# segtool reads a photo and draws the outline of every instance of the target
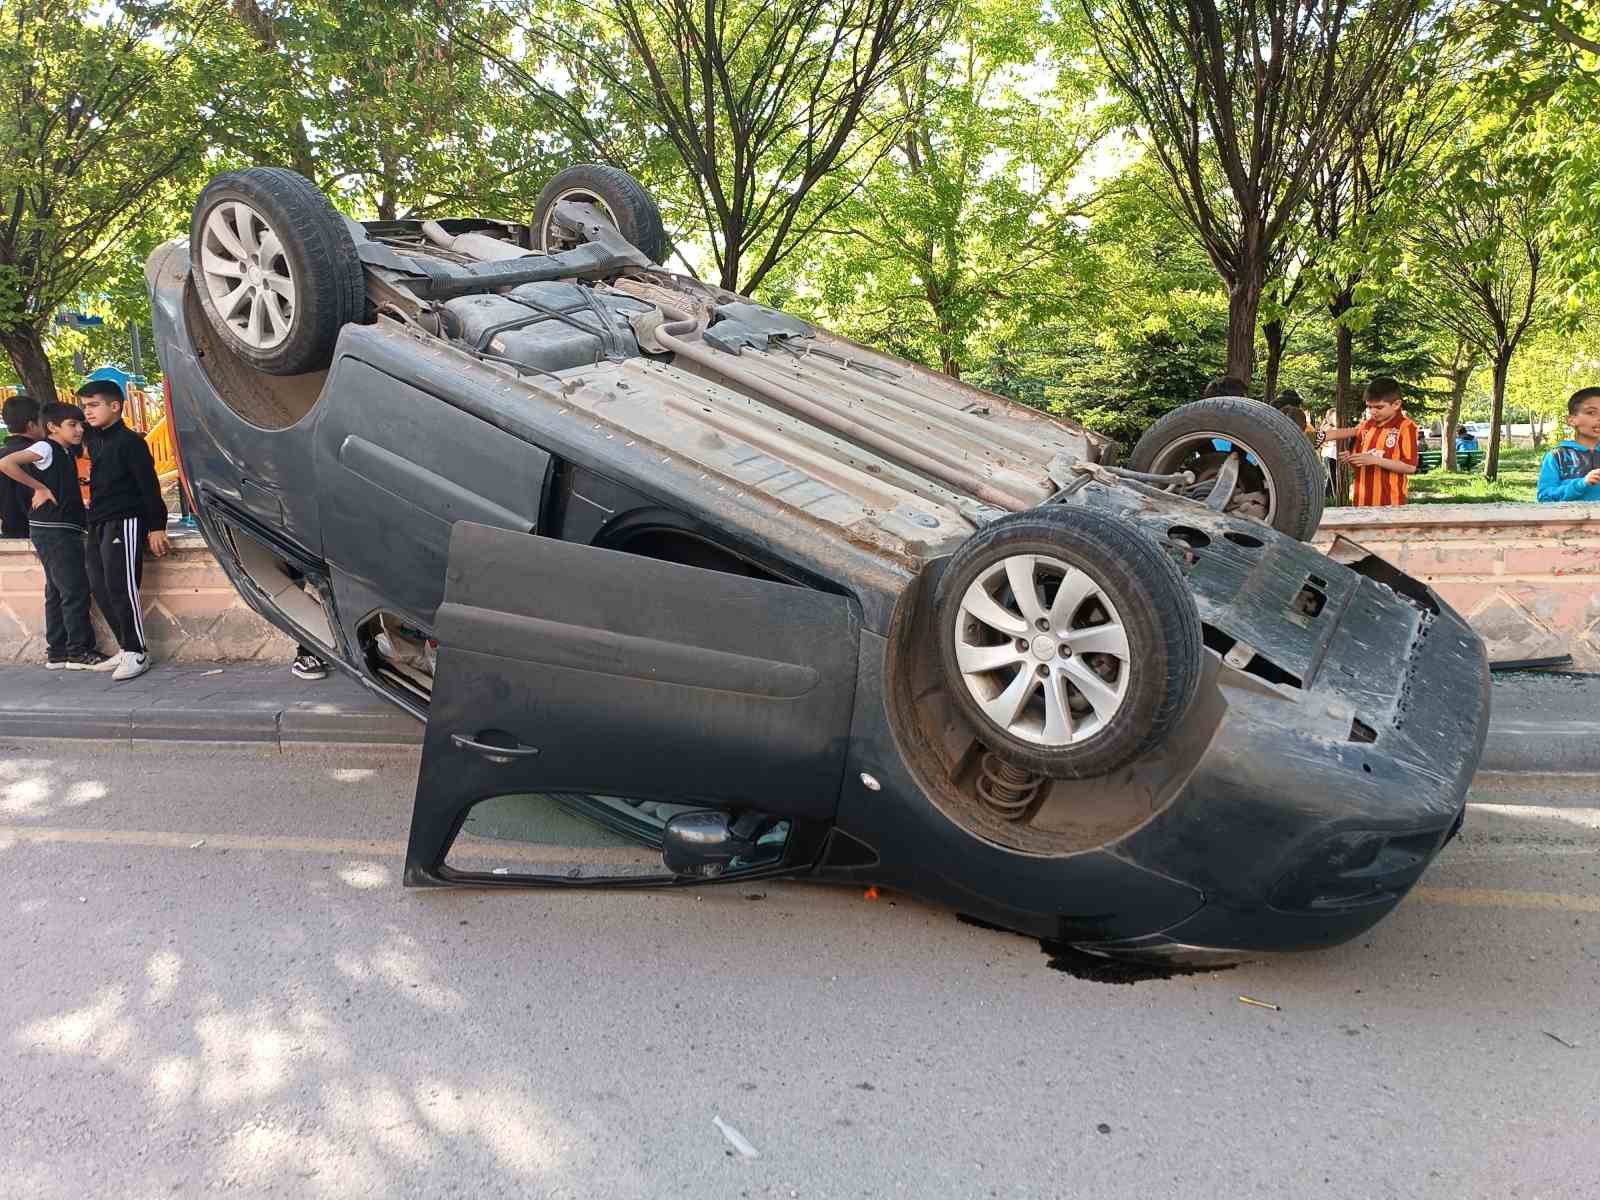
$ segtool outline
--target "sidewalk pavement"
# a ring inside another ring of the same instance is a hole
[[[291,674],[288,663],[157,663],[147,673],[131,681],[114,682],[109,672],[48,671],[37,665],[0,665],[0,737],[52,737],[109,740],[162,740],[234,742],[418,743],[424,727],[400,709],[334,670],[322,681],[301,681]]]
[[[145,676],[118,684],[107,673],[47,671],[38,666],[0,665],[0,737],[53,737],[98,739],[411,744],[421,742],[422,725],[390,703],[337,672],[319,682],[294,679],[286,665],[157,663]],[[1507,773],[1600,773],[1600,676],[1527,672],[1495,676],[1491,724],[1480,770]]]

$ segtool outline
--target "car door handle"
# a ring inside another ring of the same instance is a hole
[[[540,753],[538,748],[517,743],[513,746],[496,746],[481,742],[463,733],[453,733],[450,741],[459,748],[480,754],[492,762],[501,763],[508,763],[516,759],[534,757]]]

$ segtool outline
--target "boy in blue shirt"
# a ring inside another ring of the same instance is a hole
[[[1562,442],[1545,457],[1538,480],[1537,499],[1541,502],[1600,501],[1600,440],[1600,387],[1588,387],[1573,393],[1568,403],[1568,424],[1572,427],[1573,437]]]

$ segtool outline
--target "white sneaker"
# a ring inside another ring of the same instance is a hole
[[[120,657],[120,662],[116,667],[112,677],[114,681],[125,681],[136,677],[146,672],[150,668],[149,654],[124,651]]]
[[[102,662],[90,669],[97,672],[115,671],[121,664],[125,652],[120,651],[105,658]]]

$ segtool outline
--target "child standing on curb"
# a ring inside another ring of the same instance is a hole
[[[47,437],[0,459],[0,474],[31,491],[29,532],[45,574],[45,617],[48,669],[106,670],[115,662],[96,651],[89,615],[90,591],[85,562],[85,516],[72,450],[84,438],[83,413],[75,406],[57,402],[43,406],[42,419]]]
[[[1588,387],[1575,392],[1568,402],[1568,422],[1574,437],[1563,441],[1544,458],[1539,477],[1536,496],[1539,502],[1600,501],[1600,387]]]
[[[112,678],[119,681],[135,678],[150,669],[139,592],[145,547],[158,558],[170,550],[166,530],[167,514],[151,454],[144,438],[122,423],[124,395],[115,382],[95,379],[77,390],[90,431],[87,436],[90,465],[87,541],[87,569],[94,597],[117,639],[122,653]]]
[[[3,414],[7,435],[0,447],[0,457],[28,448],[46,436],[39,420],[40,404],[31,397],[19,394],[5,400]],[[29,537],[29,508],[33,491],[6,478],[0,477],[0,537],[25,539]]]
[[[1329,430],[1325,436],[1328,441],[1355,440],[1354,452],[1341,454],[1339,461],[1353,470],[1352,504],[1356,506],[1382,507],[1403,505],[1407,502],[1409,476],[1415,473],[1419,463],[1419,431],[1415,423],[1404,415],[1400,384],[1392,378],[1379,376],[1370,381],[1363,396],[1368,416],[1354,428]]]

